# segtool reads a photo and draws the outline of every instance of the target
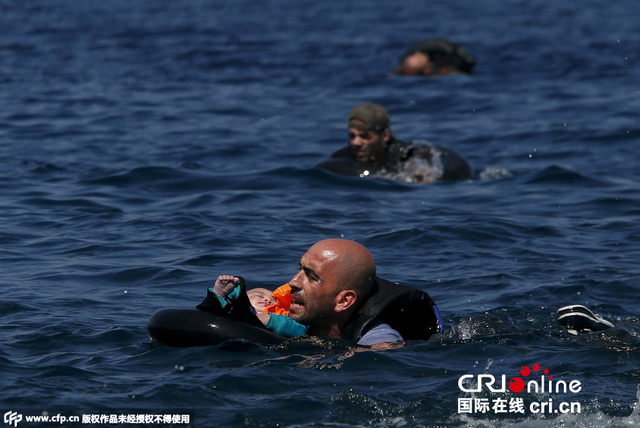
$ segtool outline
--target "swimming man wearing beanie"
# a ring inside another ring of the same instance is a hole
[[[473,172],[466,160],[451,150],[436,145],[407,143],[397,140],[390,128],[389,114],[382,106],[372,103],[356,105],[351,111],[348,118],[349,138],[349,145],[331,155],[330,160],[320,163],[318,167],[341,175],[358,176],[371,176],[394,179],[411,183],[426,183],[442,180],[465,180],[473,178]]]

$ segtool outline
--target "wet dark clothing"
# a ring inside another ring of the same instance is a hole
[[[475,59],[462,48],[458,45],[445,39],[437,38],[430,38],[418,42],[411,46],[402,56],[399,61],[399,65],[408,57],[419,51],[426,54],[434,65],[434,75],[439,68],[446,65],[452,65],[459,71],[465,73],[470,74],[475,63]]]
[[[351,147],[348,146],[330,155],[330,160],[321,163],[317,167],[340,175],[357,176],[371,175],[380,176],[400,174],[414,182],[426,182],[421,165],[407,163],[411,160],[417,158],[423,161],[434,169],[439,169],[437,176],[427,181],[446,180],[467,180],[473,178],[473,172],[467,161],[452,150],[434,145],[415,144],[403,142],[392,137],[387,144],[387,155],[383,164],[379,164],[375,162],[360,162],[355,160]]]

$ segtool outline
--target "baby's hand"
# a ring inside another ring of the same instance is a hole
[[[235,277],[231,275],[220,275],[216,281],[214,285],[214,290],[217,295],[221,297],[225,297],[230,294],[239,282],[239,278]]]

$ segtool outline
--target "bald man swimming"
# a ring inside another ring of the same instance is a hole
[[[373,349],[383,349],[386,344],[408,340],[426,340],[433,334],[442,332],[442,321],[435,304],[426,292],[377,278],[374,257],[364,246],[354,241],[339,239],[327,239],[315,243],[299,260],[299,271],[288,283],[291,289],[291,302],[288,308],[290,318],[307,327],[307,335],[345,339],[363,346],[377,345]],[[251,322],[255,315],[246,310],[249,304],[240,305],[234,309],[234,302],[229,302],[229,309],[224,313],[259,327],[260,322]],[[210,312],[219,312],[219,301],[208,294],[207,299],[196,308]],[[245,292],[237,299],[240,304],[247,297]]]
[[[335,239],[328,239],[316,243],[303,255],[299,262],[300,270],[289,282],[293,299],[290,308],[290,317],[300,323],[308,326],[308,333],[313,335],[342,338],[342,333],[352,315],[361,307],[371,293],[376,275],[375,263],[372,255],[365,247],[354,241]],[[358,340],[359,344],[369,345],[373,335],[377,336],[373,343],[384,342],[393,342],[403,340],[400,334],[385,323],[381,323]]]

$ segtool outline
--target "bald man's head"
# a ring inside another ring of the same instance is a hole
[[[290,309],[290,317],[299,322],[308,326],[311,334],[327,335],[337,337],[351,314],[362,306],[371,292],[376,273],[375,263],[372,255],[365,247],[354,241],[339,239],[327,239],[314,244],[303,256],[300,261],[300,272],[289,281],[293,300]]]
[[[355,290],[361,303],[369,296],[376,274],[376,269],[374,259],[370,252],[362,245],[354,241],[334,239],[330,239],[317,243],[326,245],[334,250],[339,257],[337,267],[340,277],[338,285],[340,290],[351,289]]]

